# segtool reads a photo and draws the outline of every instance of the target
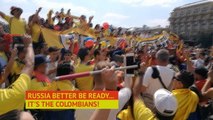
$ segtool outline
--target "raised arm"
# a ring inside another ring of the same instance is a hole
[[[25,59],[25,65],[22,71],[22,73],[24,73],[30,76],[31,78],[34,67],[34,53],[32,44],[32,40],[31,36],[27,35],[26,34],[23,38],[25,46],[27,50],[26,56]]]
[[[33,17],[31,21],[29,21],[29,27],[31,27],[38,16],[40,12],[42,9],[42,7],[41,7],[37,10],[36,11],[36,12]]]
[[[17,48],[14,48],[11,53],[11,56],[9,61],[5,69],[5,71],[3,75],[3,81],[1,82],[4,82],[7,78],[10,73],[14,63],[15,59],[17,55]],[[1,83],[0,82],[0,84],[1,84]]]
[[[109,68],[111,69],[104,69],[102,73],[101,74],[103,81],[105,85],[105,89],[107,90],[111,90],[115,91],[116,89],[117,82],[117,78],[116,73],[118,73],[114,71],[114,67]],[[107,120],[110,113],[110,109],[104,109],[100,110],[98,109],[96,110],[95,110],[90,118],[90,120]]]
[[[49,26],[50,25],[53,25],[53,19],[52,18],[53,10],[50,10],[47,15],[48,19],[47,17],[48,21]]]
[[[0,11],[0,15],[3,19],[5,16],[5,14],[4,13]]]
[[[139,76],[136,80],[134,84],[133,91],[133,97],[134,99],[138,99],[140,95],[141,91],[142,83],[144,74],[147,68],[145,64],[146,63],[141,63],[139,72]]]
[[[90,16],[89,18],[88,25],[91,23],[94,17],[95,16]]]
[[[0,93],[1,97],[0,102],[1,103],[0,106],[2,109],[4,106],[4,111],[0,111],[0,112],[7,112],[11,110],[18,109],[22,110],[23,108],[24,110],[25,94],[26,90],[27,90],[30,88],[31,84],[31,77],[34,65],[34,54],[32,46],[32,41],[30,36],[26,35],[22,38],[24,38],[24,42],[27,49],[27,53],[25,59],[26,63],[24,69],[23,67],[22,73],[14,83],[7,89],[0,89]]]
[[[210,70],[208,74],[208,77],[206,82],[203,87],[201,91],[202,91],[203,96],[206,98],[213,98],[213,88],[211,88],[211,86],[213,83],[213,70]]]

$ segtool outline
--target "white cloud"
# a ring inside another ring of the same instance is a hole
[[[103,16],[102,23],[104,22],[108,22],[110,24],[117,25],[121,25],[121,23],[122,23],[130,17],[128,16],[116,13],[107,13]]]
[[[169,21],[166,19],[154,19],[147,22],[148,27],[149,26],[156,26],[160,25],[160,26],[164,27],[168,25],[169,25]]]
[[[112,19],[123,20],[129,18],[129,16],[124,15],[116,13],[106,13],[103,18],[106,19]]]
[[[58,1],[50,0],[52,1],[44,0],[32,0],[33,3],[38,7],[43,7],[47,9],[55,9],[59,11],[62,8],[67,9],[71,9],[71,13],[77,13],[79,15],[83,14],[88,15],[94,15],[95,13],[95,11],[91,9],[81,6],[79,6],[75,5],[70,2],[65,3]]]
[[[176,2],[180,2],[182,0],[119,0],[119,2],[130,5],[135,6],[147,6],[145,7],[156,6],[165,7],[169,7],[173,5],[175,5]]]

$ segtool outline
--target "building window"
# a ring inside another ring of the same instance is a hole
[[[198,12],[199,14],[199,8],[196,8],[193,13],[197,14]]]
[[[205,7],[203,8],[202,8],[201,12],[203,13],[207,12],[208,8],[209,7]]]
[[[188,10],[187,13],[187,15],[190,15],[191,14],[191,10]]]

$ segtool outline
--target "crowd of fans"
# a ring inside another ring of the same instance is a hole
[[[0,26],[0,120],[31,120],[35,119],[42,120],[107,120],[161,120],[190,120],[213,119],[211,115],[213,114],[212,104],[213,94],[213,48],[198,48],[184,45],[181,50],[165,46],[157,46],[153,49],[149,49],[148,45],[144,45],[136,51],[129,43],[104,47],[100,46],[101,40],[97,40],[91,44],[85,44],[74,52],[74,45],[70,45],[70,49],[58,48],[54,46],[48,46],[42,36],[40,27],[44,27],[58,31],[65,30],[72,28],[78,28],[83,30],[87,30],[93,27],[92,22],[93,16],[89,17],[88,23],[85,15],[78,17],[71,15],[71,9],[65,14],[62,8],[60,12],[56,12],[54,18],[52,9],[49,11],[47,21],[39,17],[39,13],[42,9],[41,7],[30,17],[27,23],[20,17],[24,10],[17,7],[11,7],[11,16],[5,14],[0,11],[0,16],[8,22],[10,30],[10,34],[4,31],[3,26]],[[25,100],[25,90],[53,90],[57,91],[64,90],[68,90],[72,91],[79,90],[103,90],[118,91],[119,109],[111,110],[76,110],[72,109],[66,110],[28,110],[24,108]],[[115,67],[119,67],[124,66],[124,58],[126,53],[134,53],[136,62],[141,64],[134,76],[128,76],[122,71],[115,71]],[[103,70],[101,74],[97,74],[93,76],[82,77],[71,80],[56,81],[54,77],[88,71]],[[102,38],[106,26],[101,27],[98,23],[93,29],[95,34],[101,34],[98,39]],[[10,35],[19,35],[11,39]],[[20,39],[19,43],[15,44],[16,40]],[[119,31],[114,35],[119,35]],[[54,21],[58,21],[57,25]]]

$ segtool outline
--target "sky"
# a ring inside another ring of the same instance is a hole
[[[65,12],[69,9],[71,9],[71,14],[74,15],[79,16],[83,14],[88,17],[94,15],[93,23],[94,25],[98,23],[101,24],[105,22],[109,22],[108,23],[118,27],[140,27],[144,25],[153,26],[161,25],[162,27],[169,25],[168,19],[172,10],[176,7],[189,3],[197,1],[198,0],[0,0],[0,11],[4,12],[4,13],[9,15],[10,11],[10,7],[13,6],[21,7],[24,11],[21,17],[27,20],[30,15],[34,14],[36,10],[40,7],[42,7],[42,12],[41,10],[40,16],[46,18],[48,10],[53,9],[54,13],[56,11],[60,11],[61,8],[64,8]]]

